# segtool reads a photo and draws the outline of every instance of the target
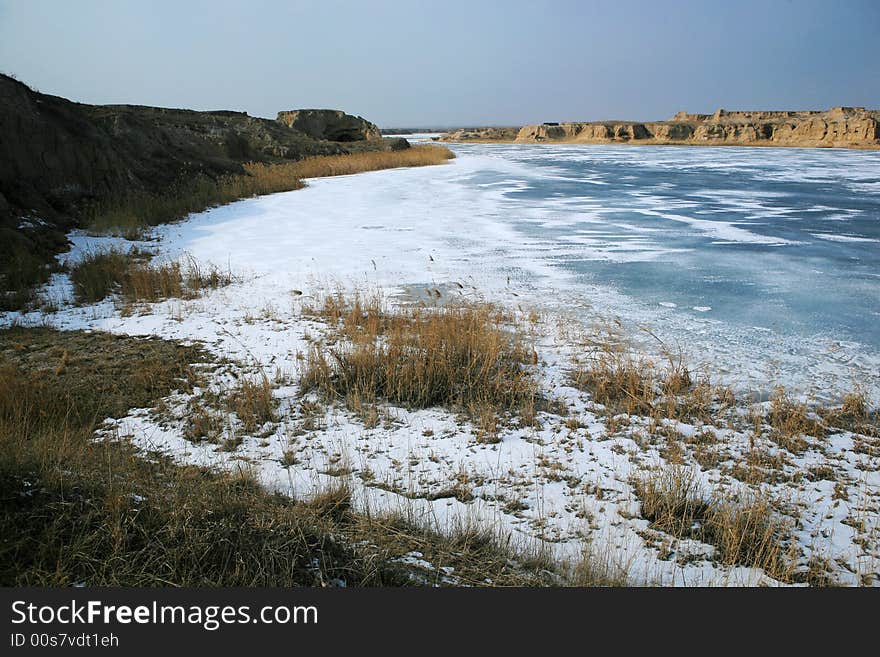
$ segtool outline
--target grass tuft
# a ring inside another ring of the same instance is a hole
[[[246,433],[253,433],[268,423],[275,422],[277,418],[276,410],[277,402],[273,394],[273,387],[268,379],[264,376],[257,381],[244,380],[228,397],[229,408],[233,411],[242,423],[242,427]]]
[[[443,406],[465,411],[484,419],[483,428],[494,426],[494,416],[501,414],[534,414],[537,385],[527,367],[532,361],[532,352],[508,326],[503,315],[491,305],[478,304],[428,308],[389,309],[378,298],[364,300],[359,297],[347,300],[338,296],[329,298],[319,312],[338,328],[346,340],[330,347],[315,346],[308,355],[301,379],[304,390],[316,390],[331,398],[356,400],[361,404],[383,400],[413,408]]]
[[[34,252],[35,246],[11,230],[0,229],[0,311],[26,310],[36,299],[36,287],[48,280],[53,266]]]
[[[590,392],[596,402],[618,412],[635,413],[648,415],[653,411],[656,394],[656,375],[649,361],[636,358],[624,351],[615,349],[607,349],[599,352],[585,365],[572,372],[572,382],[575,387]]]
[[[233,282],[233,276],[213,265],[205,267],[190,256],[182,260],[158,264],[146,262],[146,255],[136,251],[124,252],[115,249],[88,253],[69,269],[76,300],[80,303],[95,303],[117,292],[128,302],[155,302],[165,298],[192,298],[201,290],[222,287]]]
[[[880,410],[871,408],[865,391],[859,387],[844,395],[839,406],[819,409],[817,412],[828,426],[869,436],[880,436]]]
[[[642,504],[642,515],[651,522],[651,527],[680,539],[693,539],[715,546],[718,561],[727,566],[738,565],[763,569],[769,576],[782,581],[791,581],[793,569],[785,547],[790,538],[787,526],[775,518],[770,500],[758,492],[745,493],[739,498],[727,492],[714,492],[709,496],[704,495],[693,470],[687,467],[673,465],[648,473],[634,482],[635,491]]]
[[[778,387],[775,391],[771,401],[771,408],[768,419],[771,429],[769,437],[779,445],[794,453],[802,453],[809,445],[805,437],[825,438],[825,428],[821,422],[814,419],[808,407],[791,399],[782,387]]]

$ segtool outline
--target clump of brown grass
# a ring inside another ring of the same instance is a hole
[[[14,230],[0,226],[0,311],[25,309],[35,301],[37,286],[47,281],[53,267],[50,259],[38,253],[36,245]]]
[[[184,437],[193,442],[199,442],[205,440],[214,443],[219,442],[227,425],[226,418],[215,410],[196,403],[190,403],[184,431]]]
[[[687,422],[717,423],[725,417],[726,412],[738,405],[731,387],[714,384],[706,376],[696,377],[690,370],[682,353],[673,353],[660,341],[662,353],[666,362],[659,364],[631,349],[623,338],[609,330],[590,339],[590,348],[584,357],[578,359],[574,367],[569,373],[569,380],[573,386],[589,393],[596,402],[603,405],[608,415],[632,414],[648,417],[656,424],[665,419]],[[641,330],[656,338],[648,329]]]
[[[570,382],[576,387],[590,393],[596,402],[606,407],[609,412],[645,415],[657,420],[661,418],[682,419],[706,415],[710,407],[718,404],[722,395],[720,390],[703,381],[695,382],[682,354],[673,354],[659,338],[647,329],[641,329],[659,342],[666,364],[658,366],[653,360],[635,353],[612,326],[590,340],[590,349],[570,373]]]
[[[637,358],[623,350],[609,349],[599,351],[584,365],[574,370],[571,377],[574,386],[589,392],[597,403],[617,412],[648,414],[653,410],[656,397],[656,373],[653,366],[649,361]]]
[[[569,374],[573,386],[591,393],[593,399],[615,413],[625,413],[674,418],[682,417],[692,412],[705,401],[701,398],[708,392],[701,386],[696,386],[681,354],[676,357],[663,348],[668,365],[660,368],[652,360],[634,353],[619,337],[609,331],[594,340],[590,351],[582,362]],[[696,389],[695,399],[689,399]]]
[[[843,396],[839,406],[828,408],[820,408],[817,412],[828,426],[870,436],[880,436],[880,413],[877,409],[871,410],[867,396],[862,388],[857,388]]]
[[[727,566],[738,565],[763,569],[769,576],[784,581],[790,581],[793,569],[785,547],[789,538],[786,524],[776,519],[769,498],[765,495],[752,491],[737,497],[727,492],[715,492],[707,496],[702,492],[692,468],[672,465],[649,473],[634,482],[635,491],[642,504],[642,515],[651,522],[652,527],[678,538],[694,539],[713,545],[717,550],[718,561]]]
[[[865,393],[860,390],[847,393],[843,398],[840,410],[840,414],[859,420],[867,420],[869,413],[867,399]]]
[[[213,265],[207,266],[200,264],[191,256],[182,260],[155,264],[146,262],[146,255],[136,251],[126,252],[111,249],[88,253],[70,268],[70,275],[76,300],[81,303],[90,303],[99,301],[114,293],[118,293],[128,302],[154,302],[168,297],[193,298],[200,290],[217,288],[230,284],[233,280],[232,275]]]
[[[86,253],[75,265],[70,268],[70,276],[76,298],[79,303],[90,303],[102,300],[120,286],[123,278],[132,265],[134,254],[111,250]]]
[[[693,383],[679,395],[668,395],[665,402],[667,416],[673,418],[685,421],[718,422],[723,416],[725,410],[735,407],[738,402],[731,388],[727,386],[712,384],[708,379],[700,379]]]
[[[356,399],[363,403],[381,400],[416,408],[443,406],[471,412],[483,417],[505,414],[533,413],[538,387],[526,366],[531,360],[531,351],[505,321],[505,317],[489,304],[469,304],[429,309],[422,307],[388,309],[377,299],[365,301],[357,297],[349,300],[336,296],[325,300],[321,313],[335,324],[345,339],[342,343],[328,347],[317,346],[308,354],[302,380],[304,390],[317,390],[331,398]]]
[[[123,274],[120,281],[120,291],[124,299],[133,302],[141,301],[146,302],[153,302],[166,298],[181,298],[192,296],[193,292],[184,284],[184,276],[180,263],[176,262],[158,264],[143,264],[139,266],[129,266]]]
[[[184,435],[187,439],[195,442],[206,441],[222,445],[229,451],[233,451],[241,442],[243,434],[253,434],[268,424],[277,422],[277,400],[274,396],[272,383],[266,376],[262,375],[254,379],[243,379],[233,388],[207,391],[189,401],[183,418],[185,422]],[[237,424],[230,414],[237,418]]]
[[[340,291],[330,294],[324,295],[322,301],[316,306],[304,305],[302,312],[307,315],[319,318],[338,330],[345,337],[351,340],[357,340],[364,336],[368,337],[381,335],[391,323],[392,314],[387,311],[383,297],[377,293],[365,296],[359,293],[349,296]]]
[[[277,421],[276,407],[278,403],[273,394],[273,388],[267,377],[263,377],[256,381],[244,380],[227,396],[228,407],[234,412],[241,422],[245,432],[252,433],[266,424]]]
[[[771,402],[771,407],[768,419],[771,429],[769,437],[779,445],[795,453],[802,453],[809,445],[806,436],[818,438],[825,438],[825,428],[822,423],[812,418],[810,410],[805,404],[793,401],[782,387],[778,387],[774,392]]]

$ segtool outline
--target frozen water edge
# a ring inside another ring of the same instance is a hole
[[[577,559],[588,544],[611,553],[615,565],[626,570],[631,581],[684,585],[772,583],[759,571],[744,568],[724,569],[704,560],[685,558],[704,553],[707,546],[680,544],[682,563],[663,559],[641,537],[648,523],[638,517],[638,505],[629,482],[634,472],[664,462],[657,448],[641,449],[634,435],[605,438],[606,428],[579,392],[564,384],[573,346],[557,331],[556,318],[580,324],[584,305],[601,297],[601,290],[579,296],[557,293],[566,283],[558,271],[538,261],[509,262],[522,246],[497,222],[485,219],[489,212],[477,213],[464,238],[443,213],[456,186],[443,184],[444,178],[470,165],[461,161],[450,167],[393,171],[314,181],[304,190],[236,203],[157,230],[159,241],[145,244],[166,258],[189,252],[199,260],[227,267],[245,280],[192,301],[171,300],[145,307],[142,313],[123,318],[110,302],[27,319],[70,329],[81,328],[203,342],[212,351],[242,363],[245,370],[279,371],[288,382],[277,389],[283,419],[268,438],[248,437],[234,453],[184,440],[180,426],[162,427],[142,408],[108,429],[129,437],[143,449],[158,449],[184,461],[223,467],[253,467],[266,486],[301,498],[325,487],[336,478],[326,473],[330,464],[345,460],[358,507],[384,511],[401,508],[442,531],[467,520],[485,523],[526,541],[547,540],[559,558]],[[538,350],[542,363],[542,388],[567,401],[582,426],[576,430],[562,430],[555,419],[544,416],[541,429],[507,429],[496,446],[477,443],[473,428],[442,410],[385,409],[396,421],[391,428],[368,429],[340,408],[326,410],[322,429],[298,449],[299,464],[292,468],[280,464],[295,424],[297,353],[308,350],[308,336],[325,328],[300,316],[301,302],[335,284],[398,293],[406,284],[440,286],[473,298],[487,298],[527,312],[532,306],[545,310],[548,318],[538,327]],[[867,551],[856,544],[857,534],[847,522],[851,509],[862,507],[876,519],[879,474],[849,454],[846,435],[835,442],[848,483],[849,503],[835,503],[829,481],[788,492],[803,509],[798,537],[802,548],[848,564],[837,573],[845,583],[855,583],[853,572],[873,572],[877,567],[876,545]],[[465,503],[451,497],[428,501],[417,494],[446,488],[465,474],[475,500]],[[76,234],[70,258],[114,241]],[[491,203],[491,190],[473,199],[460,189],[452,204]],[[55,278],[50,294],[60,297],[70,293],[62,276]],[[705,485],[716,484],[722,477],[710,469],[700,474]],[[743,445],[747,438],[733,433],[725,439]],[[707,321],[701,329],[710,333],[717,325]],[[505,510],[506,501],[525,508]],[[817,456],[808,453],[802,466]]]
[[[770,309],[757,325],[736,325],[717,318],[717,306],[710,300],[667,308],[670,298],[636,298],[620,293],[615,287],[575,275],[565,261],[584,257],[623,262],[648,260],[675,252],[668,243],[621,241],[574,234],[561,239],[523,233],[512,221],[583,221],[584,210],[567,208],[560,213],[544,202],[539,206],[510,199],[510,191],[523,186],[522,177],[548,176],[502,156],[465,154],[450,165],[313,180],[307,189],[250,200],[215,209],[158,231],[163,251],[172,255],[186,251],[201,260],[260,277],[260,281],[300,281],[310,278],[386,288],[461,283],[460,294],[534,306],[585,322],[622,320],[636,337],[640,327],[648,327],[672,349],[682,351],[695,368],[707,368],[716,377],[746,392],[762,392],[779,383],[810,399],[831,403],[858,385],[880,404],[880,351],[828,331],[806,336],[779,331],[773,314],[784,314],[785,308]],[[762,239],[722,222],[687,219],[727,235],[745,233],[745,242]],[[474,179],[490,170],[500,183],[489,187],[474,185]],[[642,214],[670,217],[676,223],[681,215],[645,209]],[[668,208],[670,201],[652,200],[653,206]],[[75,241],[80,248],[89,241],[80,235]],[[870,306],[872,293],[868,290],[863,302]],[[772,269],[773,257],[761,258]],[[646,339],[644,349],[657,348]],[[595,220],[605,227],[601,212]]]

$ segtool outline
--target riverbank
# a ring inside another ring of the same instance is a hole
[[[118,193],[81,211],[79,220],[89,233],[121,236],[131,240],[140,239],[154,226],[179,220],[191,214],[246,198],[302,188],[304,178],[328,177],[398,167],[414,167],[441,164],[455,157],[452,152],[440,145],[420,145],[412,147],[404,141],[404,147],[392,149],[378,148],[361,152],[309,157],[295,162],[275,163],[246,162],[242,174],[226,174],[213,178],[201,175],[186,178],[158,192],[139,190]],[[57,269],[52,257],[70,245],[67,239],[56,234],[58,229],[41,220],[19,222],[17,229],[24,237],[9,231],[9,240],[4,243],[3,266],[0,277],[4,289],[0,295],[0,310],[26,310],[36,302],[36,291]],[[42,245],[47,239],[50,246]]]
[[[4,330],[5,361],[33,358],[35,338],[54,355],[40,360],[43,380],[63,382],[83,367],[92,376],[106,377],[88,351],[107,341],[99,331],[198,344],[207,355],[177,357],[181,367],[196,366],[200,375],[186,386],[178,382],[139,409],[118,412],[136,400],[123,392],[116,412],[98,410],[94,417],[120,416],[97,424],[98,450],[168,457],[172,474],[186,465],[209,469],[208,482],[247,473],[247,480],[313,508],[343,490],[345,514],[373,519],[379,535],[388,518],[405,518],[411,536],[437,536],[434,542],[460,544],[462,532],[490,537],[543,564],[516,569],[519,583],[540,583],[540,572],[558,572],[544,583],[570,583],[573,571],[593,573],[593,582],[700,585],[786,583],[871,585],[877,577],[878,417],[857,390],[836,408],[810,407],[780,389],[767,403],[741,398],[694,371],[673,352],[661,363],[630,349],[626,335],[587,329],[524,309],[452,302],[410,313],[410,304],[386,291],[366,291],[359,297],[311,288],[281,290],[246,278],[199,294],[157,301],[120,298],[25,319],[65,329],[60,335],[22,327]],[[515,405],[493,395],[489,382],[476,379],[467,397],[445,397],[430,368],[448,367],[453,381],[468,381],[472,358],[511,359],[523,382]],[[427,581],[503,583],[498,573],[437,562],[414,547],[418,541],[397,543],[391,561],[417,561]],[[441,351],[431,351],[426,333],[400,334],[407,347],[396,356],[377,347],[401,329],[418,326],[431,317],[463,320],[460,352],[447,341]],[[124,495],[161,505],[164,498],[121,468],[116,471]],[[111,344],[100,348],[102,363],[121,359],[134,378],[158,366],[152,351],[138,368]],[[432,398],[400,395],[406,380],[377,378],[382,370],[423,381]],[[113,573],[119,583],[149,581],[150,574]],[[336,579],[333,569],[311,571],[303,565],[303,577]],[[69,469],[77,462],[49,451],[47,458]],[[31,407],[15,386],[7,402]],[[374,380],[375,386],[347,387],[361,380]],[[333,519],[339,512],[335,503],[323,511]],[[374,582],[395,582],[377,570]],[[234,582],[221,570],[217,582]],[[88,445],[89,425],[79,439]],[[417,360],[423,352],[437,364]]]
[[[132,236],[143,227],[174,220],[238,198],[296,188],[301,184],[295,162],[322,156],[346,156],[350,172],[384,167],[383,153],[404,151],[410,144],[404,139],[384,139],[375,125],[366,120],[337,110],[299,110],[279,112],[275,120],[251,116],[239,111],[203,111],[134,105],[89,105],[38,92],[11,76],[0,74],[0,305],[0,310],[25,309],[34,299],[34,289],[50,279],[55,255],[67,249],[65,234],[75,228],[122,232]],[[414,166],[419,156],[410,156]]]
[[[156,254],[156,264],[189,254],[232,275],[229,284],[158,302],[119,297],[83,306],[71,305],[74,290],[62,276],[55,281],[56,312],[6,317],[6,321],[195,342],[224,363],[191,392],[180,390],[102,426],[101,431],[141,450],[160,452],[176,462],[232,472],[245,467],[267,489],[304,501],[345,484],[356,514],[402,513],[425,531],[453,537],[460,526],[484,528],[526,553],[602,575],[599,580],[638,584],[877,583],[878,464],[876,414],[856,389],[844,404],[814,404],[782,389],[763,402],[728,390],[710,371],[697,368],[671,344],[643,352],[637,336],[611,321],[594,323],[535,301],[529,282],[512,271],[508,281],[484,267],[507,237],[483,215],[492,211],[490,192],[471,198],[440,179],[474,175],[464,157],[451,167],[432,170],[403,169],[312,181],[305,189],[234,203],[155,230],[154,240],[134,245]],[[371,377],[390,357],[382,345],[400,345],[402,371],[439,371],[416,356],[432,334],[463,335],[424,323],[459,308],[479,308],[491,322],[476,321],[461,354],[499,348],[529,381],[515,404],[492,405],[490,397],[443,397],[422,408],[418,397],[390,395],[405,379]],[[97,250],[131,245],[120,239],[74,234],[70,264]],[[348,389],[342,382],[362,380],[334,368],[360,362],[376,385]],[[446,204],[470,209],[466,235]]]

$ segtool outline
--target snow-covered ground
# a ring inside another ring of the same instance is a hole
[[[666,316],[665,336],[680,328],[686,344],[711,344],[727,335],[706,306],[694,305],[694,313],[678,316],[672,300],[649,316],[626,317],[627,296],[608,286],[585,284],[552,260],[555,253],[569,253],[571,245],[526,236],[509,221],[511,189],[525,189],[521,162],[476,152],[443,166],[385,171],[310,181],[306,189],[237,202],[155,230],[155,240],[140,245],[167,259],[186,254],[232,271],[239,281],[193,300],[167,300],[125,315],[110,301],[83,307],[70,306],[70,284],[62,274],[44,292],[61,307],[52,314],[5,315],[0,322],[45,323],[68,329],[91,329],[204,343],[211,351],[236,362],[215,372],[213,385],[227,384],[232,371],[252,377],[265,373],[275,381],[281,421],[245,437],[234,452],[184,439],[182,422],[162,420],[143,408],[107,427],[144,448],[162,450],[184,461],[255,470],[267,486],[301,498],[344,478],[352,485],[358,506],[375,510],[403,509],[442,531],[464,521],[485,523],[524,542],[545,541],[560,559],[576,560],[587,550],[627,574],[630,582],[686,585],[774,583],[760,571],[741,567],[723,568],[711,560],[712,547],[686,540],[669,549],[641,517],[631,478],[664,462],[661,445],[649,438],[646,420],[628,418],[612,431],[587,395],[567,385],[567,372],[580,350],[578,339],[595,319],[618,315],[640,322]],[[326,406],[307,423],[297,382],[303,355],[330,327],[302,314],[302,306],[335,287],[380,291],[391,299],[417,298],[426,288],[443,290],[444,294],[500,302],[524,316],[536,310],[541,318],[533,324],[542,390],[566,403],[577,422],[547,413],[540,416],[540,427],[504,428],[498,444],[479,443],[474,428],[451,412],[384,407],[380,425],[370,428],[342,406]],[[793,522],[802,561],[822,556],[842,584],[877,582],[880,575],[880,461],[876,450],[855,449],[861,439],[843,432],[800,455],[786,454],[780,482],[762,484]],[[797,380],[844,381],[857,368],[860,381],[873,356],[846,350],[846,358],[803,359],[805,343],[772,332],[765,344],[724,343],[725,360],[717,369],[733,383],[770,387],[781,366]],[[691,464],[705,488],[741,486],[724,467],[741,462],[750,445],[747,431],[720,427],[714,431],[724,456],[712,468]],[[69,262],[120,240],[73,234]],[[716,239],[739,240],[738,227],[706,229],[693,217],[685,224]],[[166,401],[171,414],[184,414],[188,398],[176,395]],[[690,356],[711,367],[715,351],[701,349]],[[681,424],[671,428],[686,438],[704,427]],[[827,478],[798,476],[827,465]],[[664,250],[656,244],[644,247],[654,258]],[[429,499],[455,489],[468,494]],[[471,184],[488,170],[494,174],[483,183]],[[876,379],[867,379],[870,394],[876,395]],[[295,453],[295,464],[286,465],[285,453]],[[627,253],[638,252],[638,244],[628,243]]]

